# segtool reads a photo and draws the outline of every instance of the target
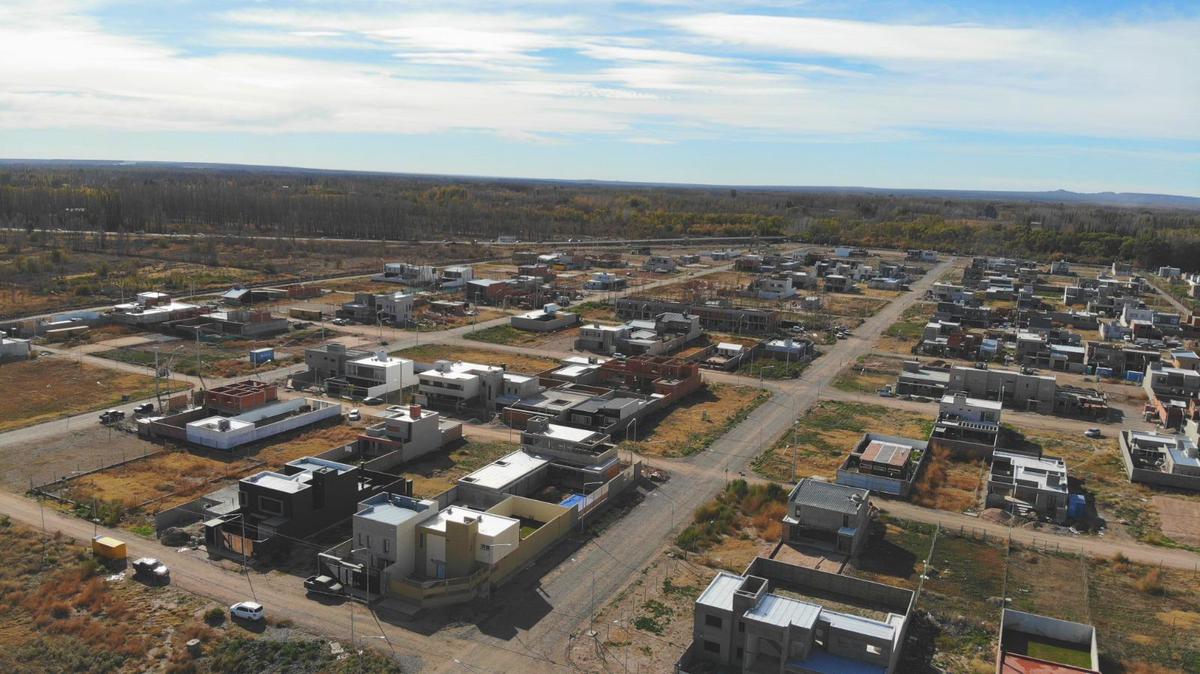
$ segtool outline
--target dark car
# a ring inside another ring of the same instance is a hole
[[[148,402],[139,405],[134,408],[135,414],[148,414],[153,413],[155,407],[153,403]]]
[[[169,568],[158,560],[154,558],[144,557],[131,562],[136,575],[150,579],[164,582],[169,581],[170,577]]]
[[[305,579],[304,583],[304,587],[307,592],[313,592],[335,594],[340,594],[343,590],[343,586],[332,577],[325,575],[314,575]]]

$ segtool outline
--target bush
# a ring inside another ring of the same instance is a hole
[[[212,626],[217,626],[221,624],[225,621],[226,617],[224,609],[219,607],[213,607],[206,611],[203,615],[204,622]]]
[[[1162,574],[1160,570],[1156,568],[1149,571],[1134,583],[1136,589],[1143,593],[1155,595],[1163,595],[1167,592],[1162,579]]]

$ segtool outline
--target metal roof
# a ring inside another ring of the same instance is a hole
[[[901,467],[906,464],[912,451],[910,447],[889,442],[875,440],[870,442],[861,457],[861,461],[885,464]]]
[[[822,611],[821,607],[810,603],[773,594],[767,594],[750,610],[745,613],[746,618],[773,625],[785,627],[789,625],[795,625],[811,630]]]
[[[741,576],[722,571],[713,579],[705,590],[697,599],[697,603],[702,605],[727,611],[732,611],[732,597],[745,579]]]
[[[791,494],[790,500],[799,505],[823,509],[845,514],[857,514],[870,494],[868,490],[810,479],[804,479],[799,482]],[[859,497],[856,501],[853,497]]]

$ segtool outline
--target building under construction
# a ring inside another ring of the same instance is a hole
[[[743,308],[729,305],[700,302],[682,302],[643,297],[617,298],[615,308],[617,316],[624,320],[652,320],[657,316],[666,312],[697,315],[700,319],[701,326],[706,330],[738,334],[771,334],[779,329],[779,317],[777,312],[772,310]]]

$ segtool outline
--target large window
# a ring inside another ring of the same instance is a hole
[[[284,510],[283,502],[281,500],[264,496],[259,496],[258,502],[259,510],[270,513],[278,514],[282,514]]]
[[[705,625],[712,627],[721,628],[723,624],[723,621],[721,617],[712,615],[706,615],[705,620]]]
[[[721,652],[720,644],[710,641],[705,640],[703,643],[703,647],[706,652],[718,654]]]

